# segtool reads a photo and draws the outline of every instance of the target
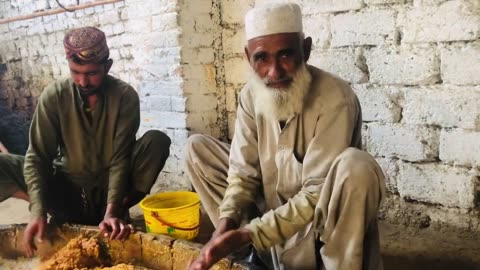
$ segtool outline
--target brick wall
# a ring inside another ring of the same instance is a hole
[[[189,188],[189,181],[183,177],[183,169],[179,166],[180,152],[188,135],[185,91],[191,81],[184,80],[183,73],[185,69],[180,42],[182,32],[179,27],[179,12],[181,8],[176,1],[164,0],[127,0],[114,3],[25,20],[0,25],[0,63],[4,68],[0,69],[0,138],[13,152],[24,153],[28,144],[27,134],[29,124],[36,100],[46,85],[56,79],[69,76],[68,66],[64,54],[62,42],[65,33],[70,29],[83,26],[97,26],[106,33],[114,64],[110,73],[132,84],[139,94],[141,102],[141,124],[139,136],[149,129],[158,129],[167,133],[172,139],[171,156],[154,189],[155,190],[168,186],[172,188]],[[8,18],[20,15],[28,15],[37,11],[58,9],[58,5],[52,0],[46,1],[0,0],[0,18]],[[65,7],[96,2],[92,0],[60,0]],[[194,85],[202,91],[206,87]]]
[[[382,212],[385,217],[393,221],[412,223],[428,220],[436,224],[447,224],[480,231],[480,181],[480,86],[478,73],[480,66],[480,2],[473,0],[434,1],[428,0],[330,0],[315,1],[299,0],[293,1],[303,6],[305,34],[313,38],[313,50],[309,63],[336,74],[350,82],[362,103],[364,126],[364,146],[379,162],[389,176],[387,183],[389,194]],[[235,117],[236,95],[245,79],[243,16],[251,6],[273,1],[269,0],[246,1],[223,1],[224,44],[231,44],[225,58],[227,105],[230,139],[233,133],[233,124]]]

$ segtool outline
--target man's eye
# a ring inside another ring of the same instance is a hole
[[[266,56],[263,54],[257,54],[259,55],[255,55],[254,59],[256,62],[260,61],[264,61],[266,60]]]

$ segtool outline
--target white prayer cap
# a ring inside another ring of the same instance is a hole
[[[280,33],[303,33],[302,16],[300,8],[297,4],[289,3],[283,3],[281,4],[270,4],[263,6],[254,8],[248,11],[245,17],[245,21],[246,41],[257,37]]]

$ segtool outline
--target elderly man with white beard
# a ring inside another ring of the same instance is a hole
[[[245,23],[247,42],[245,52],[251,68],[250,78],[240,93],[234,137],[231,146],[206,135],[194,135],[190,137],[186,147],[186,170],[209,216],[216,228],[211,239],[202,249],[199,255],[190,265],[190,269],[207,269],[224,256],[251,245],[257,250],[268,268],[281,269],[359,269],[383,269],[379,249],[379,241],[377,213],[385,191],[384,175],[375,160],[367,153],[361,150],[361,109],[357,98],[348,83],[320,69],[306,64],[310,55],[312,39],[303,35],[301,8],[295,4],[274,4],[252,9],[246,14]]]

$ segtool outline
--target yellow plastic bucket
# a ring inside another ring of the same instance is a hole
[[[153,195],[146,197],[140,202],[140,206],[144,214],[145,223],[147,232],[163,234],[169,235],[176,238],[190,240],[196,237],[199,231],[200,217],[200,199],[196,193],[187,191],[174,191],[172,192],[166,192]]]

